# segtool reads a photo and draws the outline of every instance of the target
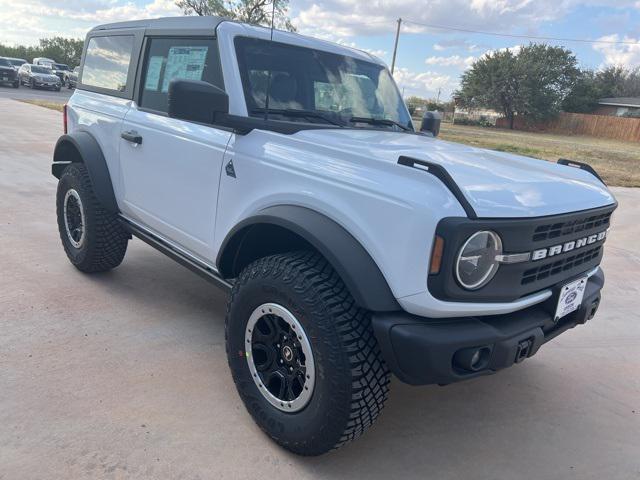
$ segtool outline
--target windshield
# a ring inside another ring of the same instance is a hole
[[[13,65],[18,67],[26,63],[26,61],[17,59],[8,59],[9,63]]]
[[[247,37],[238,37],[235,41],[237,54],[249,116],[262,117],[265,113],[267,88],[270,80],[271,86],[268,105],[270,118],[315,123],[327,123],[336,125],[413,131],[410,116],[391,76],[384,66],[350,57],[312,49]]]
[[[68,71],[69,69],[69,67],[67,65],[63,64],[53,64],[53,68],[57,70],[61,70]]]
[[[35,66],[35,65],[31,67],[31,69],[32,73],[45,74],[50,74],[52,73],[51,69],[41,66]]]
[[[10,62],[7,60],[3,58],[0,58],[0,66],[10,67],[12,66]]]

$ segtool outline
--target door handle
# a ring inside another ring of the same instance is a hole
[[[133,130],[130,131],[122,132],[121,137],[127,141],[134,143],[139,145],[142,144],[142,136],[137,132]]]

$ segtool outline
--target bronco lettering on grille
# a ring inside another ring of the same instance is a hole
[[[546,248],[534,250],[531,255],[531,261],[541,260],[545,258],[550,257],[589,245],[602,241],[607,237],[608,230],[599,233],[590,235],[582,238],[564,243],[565,244],[556,245]]]

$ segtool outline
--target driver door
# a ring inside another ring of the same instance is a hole
[[[167,38],[147,38],[139,94],[127,114],[122,125],[120,152],[121,182],[123,193],[123,213],[165,239],[170,241],[209,263],[214,256],[212,251],[219,182],[226,149],[231,133],[214,127],[168,117],[168,83],[175,78],[186,78],[207,81],[222,88],[222,77],[216,41],[212,38]]]

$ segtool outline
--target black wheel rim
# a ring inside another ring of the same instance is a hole
[[[65,228],[68,239],[75,248],[80,248],[84,242],[85,232],[85,220],[82,202],[77,191],[73,189],[71,189],[66,192],[64,200],[64,216]]]
[[[280,305],[269,303],[259,306],[250,316],[245,335],[247,361],[254,381],[262,395],[274,406],[283,411],[294,412],[302,409],[310,400],[315,382],[315,371],[310,343],[301,325],[293,314]]]

